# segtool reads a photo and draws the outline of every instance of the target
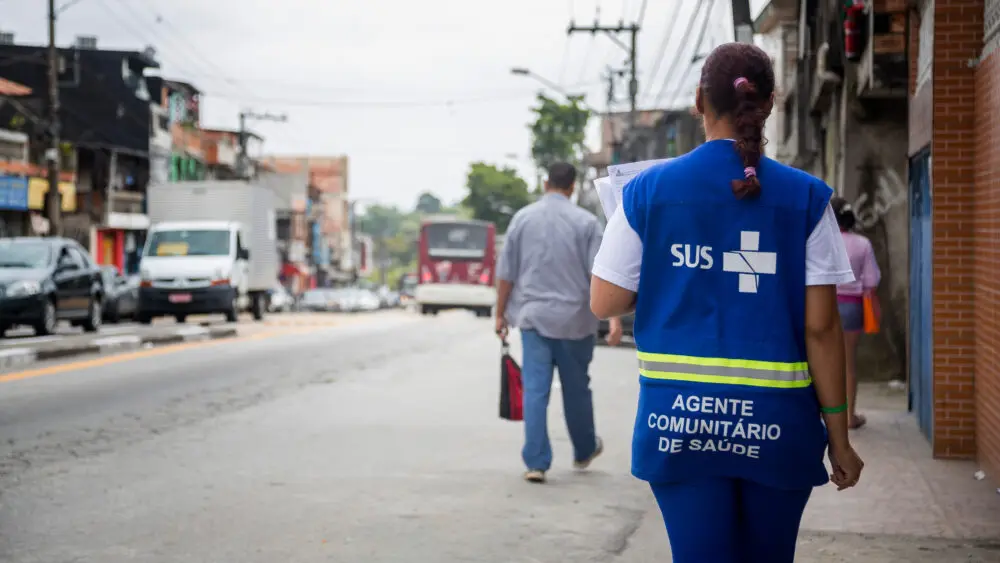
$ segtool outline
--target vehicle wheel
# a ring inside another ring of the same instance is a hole
[[[430,313],[430,309],[428,306],[424,305],[425,306],[421,306],[420,311],[422,315],[427,315]]]
[[[95,297],[90,301],[87,319],[82,322],[81,325],[86,332],[95,332],[100,329],[102,321],[102,306],[100,300]]]
[[[144,325],[150,325],[152,321],[152,317],[149,315],[140,313],[136,313],[134,318],[137,323]]]
[[[480,318],[489,318],[491,315],[491,309],[489,308],[484,308],[476,310],[476,316]]]
[[[6,333],[10,328],[9,326],[0,326],[0,338],[1,338],[5,337]]]
[[[225,312],[225,317],[227,322],[237,322],[239,313],[238,306],[237,297],[234,295],[231,302],[229,310]]]
[[[55,330],[57,322],[57,313],[55,305],[52,301],[47,300],[44,305],[41,318],[39,319],[38,323],[33,326],[35,334],[39,336],[44,336],[51,335]]]
[[[177,323],[182,324],[186,322],[187,315],[185,314],[178,314],[174,316]]]
[[[254,320],[259,321],[263,320],[265,313],[265,306],[266,308],[265,300],[262,296],[258,295],[252,298],[252,305],[251,307]]]

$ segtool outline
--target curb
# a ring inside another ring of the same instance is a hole
[[[0,350],[0,372],[23,367],[38,362],[63,359],[86,355],[97,355],[119,353],[160,346],[183,343],[236,337],[239,331],[234,327],[210,328],[195,326],[181,328],[166,334],[140,335],[117,335],[98,338],[82,344],[34,348],[28,347],[19,347]]]

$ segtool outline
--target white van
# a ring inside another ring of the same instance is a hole
[[[232,323],[240,312],[250,310],[258,321],[266,311],[268,293],[278,278],[280,263],[276,237],[274,193],[265,186],[253,182],[212,180],[149,185],[147,189],[149,212],[153,225],[149,232],[140,265],[140,284],[137,320],[146,323],[157,316],[173,316],[182,322],[189,314],[222,313]]]
[[[247,237],[239,223],[222,221],[193,221],[189,222],[166,222],[155,225],[149,232],[140,267],[140,283],[137,319],[142,323],[149,323],[154,317],[173,316],[182,323],[189,314],[224,314],[228,321],[235,322],[240,311],[250,309],[256,317],[261,316],[266,305],[262,298],[250,290],[250,265],[252,256],[245,242]]]

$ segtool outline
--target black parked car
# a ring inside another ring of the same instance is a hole
[[[136,277],[128,278],[121,275],[116,267],[112,266],[101,266],[103,288],[104,286],[103,319],[107,322],[116,323],[125,318],[134,319],[137,308],[139,283]]]
[[[634,313],[622,317],[622,323],[623,335],[631,338],[634,337],[633,329],[634,321]],[[603,341],[606,337],[609,331],[609,321],[601,319],[598,331],[598,340]]]
[[[45,238],[23,237],[19,238],[0,238],[0,336],[15,325],[29,325],[40,335],[52,334],[59,320],[66,320],[89,331],[97,331],[101,325],[104,287],[100,270],[91,260],[87,252],[75,241],[63,238]]]

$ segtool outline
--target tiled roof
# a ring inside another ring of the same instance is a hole
[[[0,96],[6,96],[13,97],[30,95],[32,91],[30,88],[3,78],[0,78]]]

